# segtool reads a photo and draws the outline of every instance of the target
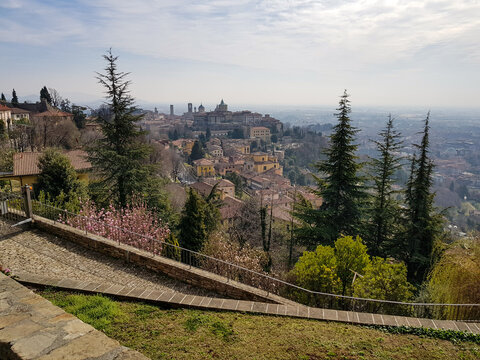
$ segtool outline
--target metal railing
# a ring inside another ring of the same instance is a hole
[[[0,216],[5,219],[13,221],[18,221],[26,216],[25,209],[25,199],[22,195],[18,193],[14,193],[0,192]]]
[[[37,200],[32,200],[32,211],[34,215],[72,226],[83,231],[87,234],[99,235],[123,244],[130,245],[149,252],[154,256],[162,256],[183,263],[190,267],[198,268],[225,277],[227,282],[232,280],[266,291],[266,295],[275,294],[299,303],[310,306],[330,309],[424,318],[470,321],[480,321],[480,304],[447,304],[402,302],[353,297],[312,291],[262,273],[257,272],[229,262],[222,260],[144,235],[133,232],[127,229],[105,223],[100,219],[93,219],[45,204]],[[12,204],[14,208],[19,204],[18,198],[14,197],[8,204]]]

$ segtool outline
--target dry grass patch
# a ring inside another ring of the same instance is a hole
[[[228,312],[215,312],[180,309],[167,309],[147,304],[108,300],[115,304],[116,318],[104,327],[104,332],[124,345],[141,352],[152,359],[329,359],[466,359],[480,359],[480,345],[469,342],[455,342],[412,335],[391,334],[378,330],[358,326],[309,320]],[[60,306],[65,303],[70,293],[55,291],[43,291],[39,293]],[[88,299],[94,297],[89,295],[80,295]],[[102,307],[106,305],[102,300]]]

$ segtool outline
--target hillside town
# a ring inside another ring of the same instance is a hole
[[[322,202],[321,198],[313,194],[310,187],[298,186],[283,176],[283,164],[286,150],[302,146],[292,140],[291,136],[284,136],[283,123],[267,114],[263,115],[246,110],[234,112],[228,110],[228,105],[222,100],[213,111],[206,111],[202,104],[192,109],[192,104],[188,103],[188,112],[175,116],[173,104],[169,115],[153,111],[136,110],[142,117],[139,126],[147,131],[148,141],[163,153],[168,153],[181,162],[167,176],[178,183],[177,188],[192,187],[204,195],[208,195],[214,186],[221,195],[222,204],[220,210],[222,224],[228,224],[235,217],[245,198],[254,197],[266,206],[273,208],[273,217],[280,223],[290,224],[292,220],[290,215],[296,196],[302,196],[312,202],[318,209]],[[35,186],[39,172],[38,162],[42,149],[55,143],[61,144],[57,137],[66,138],[70,135],[63,132],[70,128],[65,124],[73,125],[74,114],[53,106],[44,99],[36,103],[17,103],[5,102],[0,104],[0,117],[5,127],[11,134],[18,133],[12,140],[12,146],[20,151],[13,154],[13,171],[0,173],[0,180],[9,181],[11,187],[28,184]],[[75,139],[74,149],[69,150],[65,149],[65,154],[70,160],[81,179],[88,180],[88,173],[91,165],[88,161],[84,147]],[[94,115],[85,118],[85,122],[80,131],[89,134],[89,138],[100,138],[100,128]],[[202,148],[197,158],[192,161],[192,153],[196,144]],[[33,140],[32,132],[44,134],[39,139]]]

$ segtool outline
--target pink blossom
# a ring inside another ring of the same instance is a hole
[[[82,206],[79,216],[63,219],[66,224],[86,231],[90,233],[111,239],[120,243],[129,245],[160,255],[162,248],[162,243],[170,233],[168,226],[157,220],[157,216],[148,209],[145,203],[141,201],[137,201],[123,209],[115,209],[111,203],[108,207],[108,212],[104,208],[97,210],[92,201],[86,201]]]

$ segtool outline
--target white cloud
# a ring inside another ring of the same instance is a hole
[[[366,76],[389,78],[421,76],[423,72],[440,71],[452,71],[465,65],[474,67],[480,65],[480,2],[473,0],[440,1],[430,0],[356,0],[206,0],[87,0],[47,2],[31,0],[2,0],[0,7],[8,10],[0,12],[0,45],[5,41],[22,44],[60,47],[67,41],[83,48],[106,49],[110,47],[130,53],[161,59],[175,59],[221,66],[239,67],[256,74],[260,71],[289,75],[310,74],[312,79],[330,81],[331,86],[335,74],[347,84],[364,82]]]

